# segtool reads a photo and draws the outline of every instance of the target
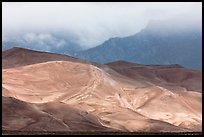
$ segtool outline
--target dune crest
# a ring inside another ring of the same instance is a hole
[[[202,73],[194,70],[186,69],[178,65],[171,65],[167,66],[157,65],[142,65],[120,61],[111,63],[105,65],[88,62],[66,56],[23,49],[14,48],[13,50],[3,52],[2,80],[3,112],[3,123],[2,128],[5,130],[17,130],[28,131],[33,130],[38,131],[41,129],[47,131],[56,131],[60,130],[67,131],[128,131],[157,132],[169,132],[202,131]]]

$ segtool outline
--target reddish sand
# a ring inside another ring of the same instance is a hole
[[[197,71],[183,68],[178,65],[142,65],[121,61],[111,63],[104,65],[79,60],[68,56],[35,51],[19,48],[16,48],[3,52],[2,81],[3,110],[2,115],[3,122],[2,129],[7,130],[38,131],[125,131],[163,132],[202,131],[202,77],[202,73]]]

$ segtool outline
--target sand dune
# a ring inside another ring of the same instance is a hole
[[[66,56],[34,51],[30,50],[15,48],[9,51],[5,51],[3,58],[2,78],[3,100],[3,129],[22,130],[39,130],[54,131],[59,130],[76,131],[85,130],[116,131],[114,130],[123,131],[165,132],[198,131],[202,131],[202,83],[201,72],[193,70],[186,69],[178,65],[169,65],[165,66],[159,65],[142,65],[120,61],[111,63],[105,65],[88,62]],[[14,103],[17,107],[12,107]],[[17,113],[12,113],[14,111]]]
[[[185,88],[187,89],[185,90],[191,90],[197,92],[202,92],[202,72],[190,69],[184,68],[181,66],[176,64],[168,65],[142,65],[128,62],[124,61],[117,61],[111,63],[105,64],[107,65],[119,73],[135,80],[142,79],[140,80],[150,81],[157,84],[162,82],[161,86],[162,85],[179,86]]]
[[[103,126],[98,122],[96,117],[90,114],[88,114],[84,111],[78,110],[66,104],[66,105],[62,103],[53,103],[43,104],[45,103],[39,104],[33,104],[21,101],[14,98],[8,97],[3,97],[3,129],[8,130],[30,131],[98,131],[96,130],[103,131],[114,131],[114,129],[108,128]]]
[[[10,68],[23,66],[33,64],[41,63],[51,61],[64,61],[77,62],[84,63],[87,61],[81,60],[80,60],[76,58],[70,56],[57,54],[55,53],[44,52],[31,50],[17,47],[14,47],[14,48],[7,50],[3,52],[2,53],[2,68]]]

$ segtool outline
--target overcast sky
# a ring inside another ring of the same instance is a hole
[[[187,2],[183,3],[175,2],[167,3],[169,2],[160,3],[162,2],[155,2],[151,3],[149,2],[141,3],[143,2],[127,3],[122,2],[114,3],[98,3],[90,2],[80,3],[82,2],[73,3],[69,2],[65,3],[60,2],[44,3],[19,2],[19,3],[4,2],[2,5],[2,17],[3,37],[3,41],[13,35],[28,35],[31,39],[38,34],[40,34],[41,38],[47,37],[51,37],[49,33],[55,33],[59,35],[59,36],[73,38],[73,42],[74,41],[82,46],[89,47],[97,46],[99,44],[112,37],[122,37],[131,35],[136,33],[146,26],[149,20],[154,19],[165,20],[176,16],[187,17],[189,23],[194,20],[201,22],[202,18],[202,2],[197,2],[193,3]]]

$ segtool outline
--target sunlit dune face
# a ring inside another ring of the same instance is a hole
[[[201,85],[195,83],[202,80],[199,73],[175,66],[170,66],[160,67],[131,64],[127,62],[110,64],[101,66],[77,61],[48,61],[20,66],[2,69],[3,121],[2,128],[6,130],[38,131],[42,130],[47,131],[123,131],[162,132],[174,132],[197,131],[202,131],[202,102]],[[187,87],[183,86],[185,82],[190,80],[193,81]],[[6,62],[2,64],[9,63],[8,57]],[[178,80],[175,76],[178,71]],[[20,58],[15,58],[17,63]]]
[[[3,87],[10,91],[12,95],[12,96],[24,101],[27,101],[33,103],[44,103],[48,101],[53,101],[63,95],[64,96],[70,96],[79,89],[86,85],[87,81],[89,81],[90,77],[89,70],[89,66],[87,65],[80,64],[68,62],[58,61],[53,61],[55,62],[39,63],[41,64],[30,65],[13,69],[6,69],[6,71],[3,71]]]

